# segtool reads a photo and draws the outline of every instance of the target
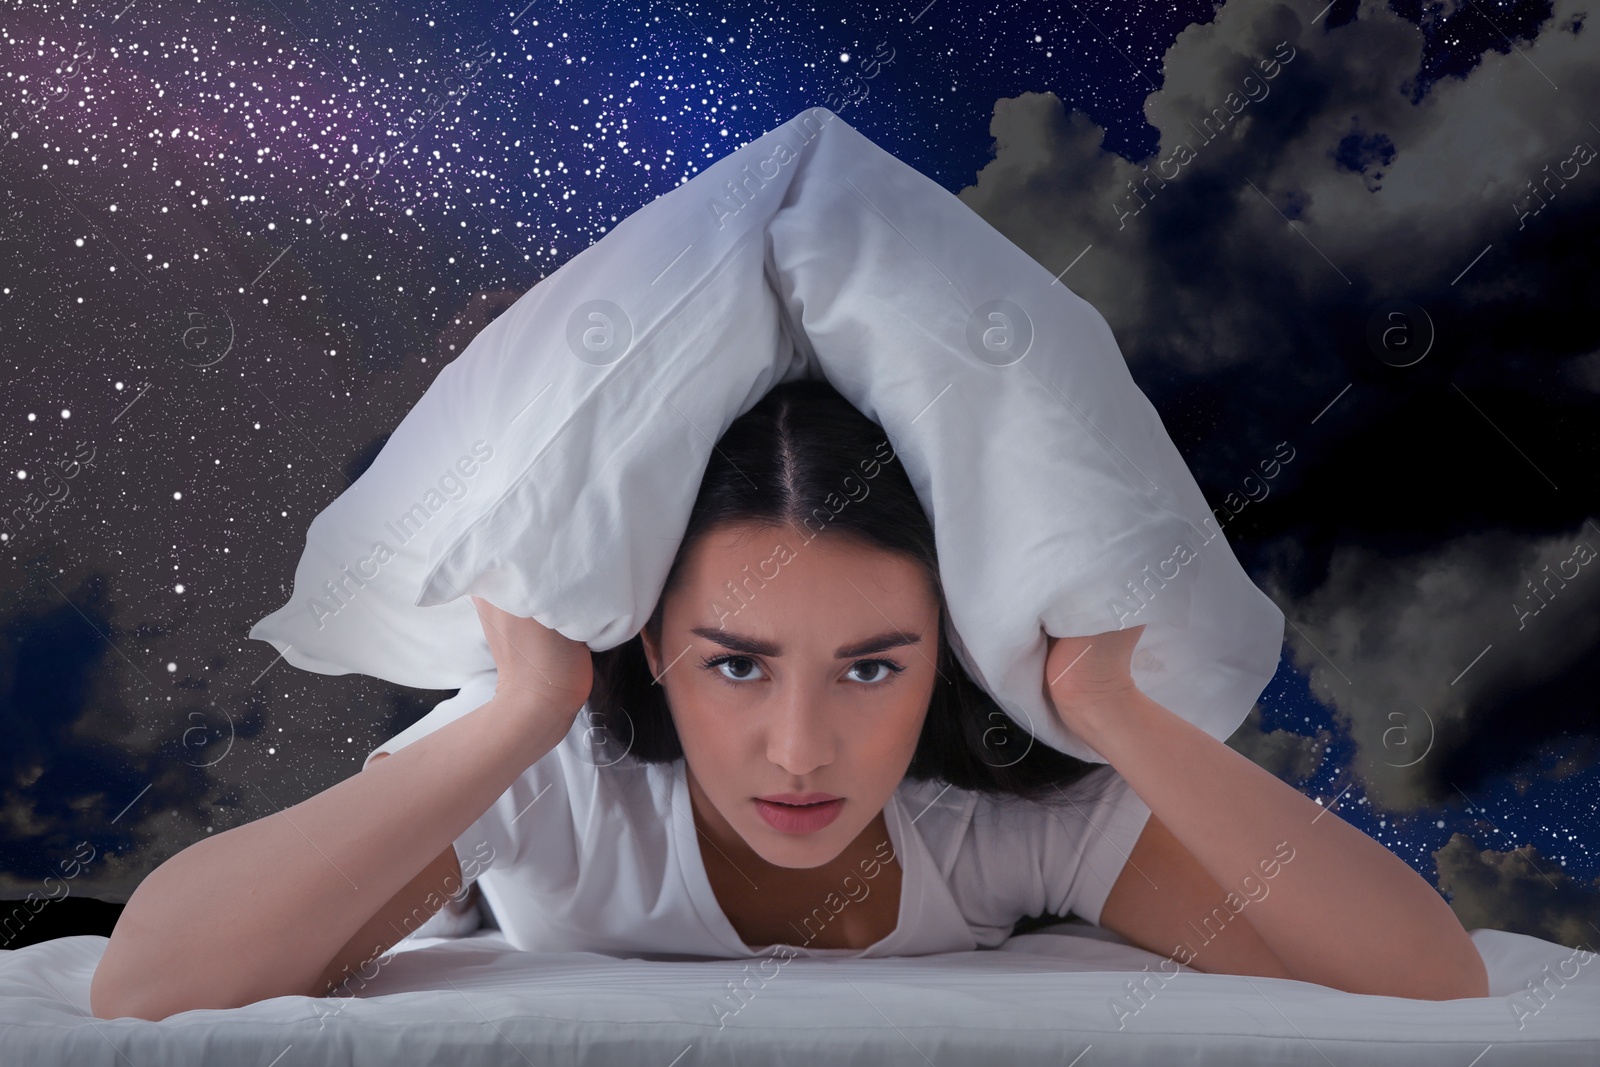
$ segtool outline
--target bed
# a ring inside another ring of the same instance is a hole
[[[618,959],[591,953],[532,954],[513,949],[490,927],[451,937],[412,936],[375,962],[351,996],[275,998],[232,1010],[192,1010],[159,1021],[94,1019],[88,1013],[88,983],[108,939],[97,935],[67,937],[0,953],[0,1065],[7,1067],[179,1067],[208,1064],[290,1067],[403,1064],[685,1067],[700,1065],[1038,1065],[1096,1067],[1112,1064],[1436,1065],[1447,1067],[1600,1064],[1600,962],[1595,955],[1528,936],[1483,928],[1470,933],[1489,969],[1491,997],[1441,1002],[1349,994],[1302,982],[1162,969],[1161,957],[1129,945],[1112,932],[1074,919],[1014,937],[995,950],[885,959],[794,959],[746,972],[747,960]]]

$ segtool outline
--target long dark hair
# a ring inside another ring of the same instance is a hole
[[[665,599],[682,582],[681,567],[695,541],[718,524],[757,522],[779,528],[793,526],[815,537],[825,531],[853,535],[867,544],[912,558],[923,567],[940,606],[936,684],[907,776],[998,796],[1043,801],[1066,796],[1064,789],[1107,765],[1080,760],[1034,740],[961,668],[948,639],[948,611],[940,580],[933,527],[883,430],[823,379],[798,379],[777,385],[729,427],[712,451],[675,560],[646,629],[659,645]],[[605,765],[626,757],[645,763],[665,763],[684,757],[663,687],[655,684],[639,634],[615,648],[593,654],[594,680],[587,706],[591,740]]]

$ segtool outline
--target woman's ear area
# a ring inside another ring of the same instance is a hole
[[[659,651],[650,631],[648,623],[639,633],[647,662],[653,681],[659,683]]]

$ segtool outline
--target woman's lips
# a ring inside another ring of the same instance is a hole
[[[845,802],[842,797],[806,805],[778,803],[760,798],[753,798],[753,802],[762,818],[770,825],[782,832],[794,834],[805,834],[815,832],[831,824],[839,815]]]

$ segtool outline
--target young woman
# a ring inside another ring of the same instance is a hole
[[[1074,913],[1193,970],[1293,978],[1357,992],[1427,999],[1487,996],[1487,975],[1477,950],[1443,898],[1389,850],[1136,689],[1129,665],[1142,628],[1051,641],[1043,686],[1063,723],[1111,763],[1088,764],[1036,743],[971,680],[953,655],[930,523],[883,432],[823,381],[779,384],[718,441],[655,612],[638,637],[603,653],[474,598],[497,666],[370,755],[362,772],[282,812],[198,842],[153,870],[129,900],[90,987],[95,1015],[152,1017],[288,994],[320,996],[371,974],[380,955],[477,883],[507,940],[525,950],[585,950],[656,958],[920,954],[997,946],[1024,916]]]

